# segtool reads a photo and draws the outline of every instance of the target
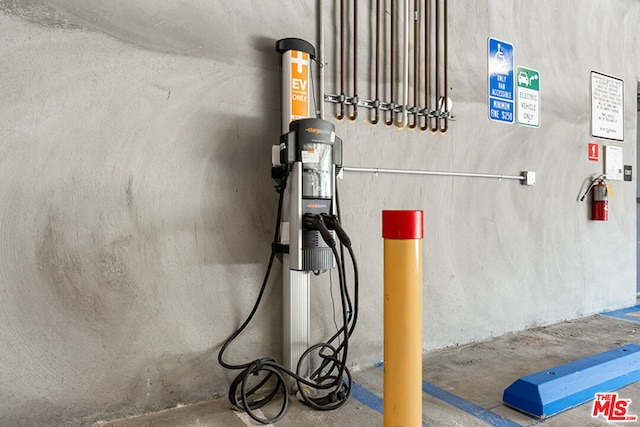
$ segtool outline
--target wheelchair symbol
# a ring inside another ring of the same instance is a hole
[[[494,56],[497,65],[501,67],[507,65],[507,60],[504,55],[503,49],[500,43],[498,43],[497,47],[497,51]]]

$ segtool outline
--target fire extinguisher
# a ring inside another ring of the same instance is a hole
[[[608,187],[604,173],[593,180],[583,195],[580,200],[583,201],[589,192],[593,189],[592,210],[592,220],[604,221],[608,221]]]

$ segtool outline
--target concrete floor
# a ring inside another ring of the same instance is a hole
[[[609,426],[617,424],[601,418],[591,417],[592,402],[590,402],[543,420],[527,416],[502,404],[502,391],[518,378],[630,343],[640,344],[640,305],[626,310],[603,314],[510,334],[488,341],[430,352],[423,358],[423,424],[433,427],[446,426],[490,426],[510,427],[540,425],[557,427],[576,426]],[[311,410],[293,398],[285,417],[277,424],[282,427],[305,426],[382,426],[383,372],[378,367],[354,372],[355,387],[350,400],[338,411],[320,412]],[[214,400],[123,420],[94,423],[92,427],[169,427],[258,425],[244,413],[232,411],[226,397]],[[629,415],[640,415],[640,381],[618,390],[620,398],[630,399]]]

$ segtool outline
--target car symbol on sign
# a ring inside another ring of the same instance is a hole
[[[529,86],[529,79],[528,74],[524,71],[520,71],[518,77],[518,83],[522,85]]]

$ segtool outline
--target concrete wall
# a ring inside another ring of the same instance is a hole
[[[255,298],[270,250],[277,198],[270,180],[270,146],[279,139],[279,73],[275,39],[300,36],[317,45],[317,2],[302,1],[185,2],[66,0],[0,0],[0,293],[0,425],[75,425],[201,400],[225,393],[232,375],[216,365],[219,345],[242,322]],[[636,166],[635,91],[640,72],[639,2],[635,1],[463,2],[450,2],[450,93],[458,119],[444,136],[374,127],[362,122],[336,124],[345,145],[345,165],[516,174],[523,170],[537,171],[537,185],[528,188],[512,181],[438,177],[379,176],[347,173],[341,184],[343,223],[352,235],[361,268],[361,318],[352,346],[351,363],[366,366],[382,358],[382,251],[380,210],[402,208],[425,209],[424,274],[424,346],[426,350],[487,338],[511,331],[632,305],[636,298],[635,183],[616,182],[608,223],[589,222],[589,205],[576,201],[586,179],[602,170],[602,163],[588,162],[591,69],[625,79],[625,140],[624,163]],[[487,39],[490,35],[514,43],[517,63],[541,71],[542,124],[539,129],[493,123],[487,119]],[[281,353],[281,270],[278,264],[257,320],[228,355],[238,362]],[[332,331],[328,278],[314,282],[314,338],[322,339]],[[335,23],[327,22],[327,92],[335,92]],[[328,15],[337,15],[332,2],[325,2]]]

